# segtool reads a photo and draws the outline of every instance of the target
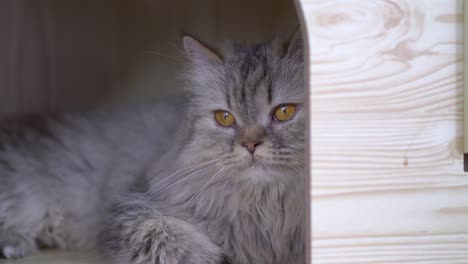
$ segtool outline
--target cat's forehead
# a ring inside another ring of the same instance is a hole
[[[302,79],[302,71],[288,70],[286,69],[295,67],[293,62],[284,58],[284,52],[276,46],[263,44],[248,46],[234,46],[230,57],[228,57],[225,66],[228,69],[224,72],[230,75],[224,89],[224,95],[227,107],[234,110],[245,119],[252,121],[260,115],[270,111],[271,107],[281,103],[294,103],[299,99],[297,87],[289,87],[289,83],[296,85],[297,79]],[[303,90],[300,86],[299,90]]]

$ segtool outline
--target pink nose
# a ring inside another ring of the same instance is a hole
[[[243,142],[241,145],[245,147],[251,154],[254,154],[255,151],[257,146],[263,143],[264,142]]]

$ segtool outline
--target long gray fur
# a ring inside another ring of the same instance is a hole
[[[121,195],[142,181],[147,164],[159,157],[168,149],[179,111],[173,104],[160,102],[156,105],[148,103],[115,108],[108,107],[85,113],[76,113],[53,117],[36,117],[5,124],[0,133],[0,213],[0,255],[9,258],[17,258],[33,253],[40,247],[52,247],[69,249],[78,248],[91,248],[96,246],[97,235],[100,231],[107,212],[114,201]]]
[[[216,53],[189,36],[184,37],[184,45],[191,62],[187,71],[189,101],[183,118],[177,117],[183,107],[170,102],[141,106],[116,113],[98,112],[63,117],[59,120],[49,119],[41,132],[32,131],[21,137],[21,145],[5,145],[0,154],[0,248],[7,257],[17,257],[34,251],[38,241],[47,247],[78,248],[95,245],[96,233],[101,233],[102,248],[116,263],[127,264],[223,264],[263,264],[305,263],[305,200],[304,147],[305,123],[302,39],[297,35],[289,42],[277,40],[268,43],[252,45],[228,44]],[[271,119],[274,107],[285,103],[294,103],[298,106],[296,115],[290,121],[278,122]],[[241,144],[243,136],[252,129],[264,131],[262,140],[253,157]],[[229,110],[236,118],[236,126],[224,127],[217,124],[213,116],[214,110]],[[179,124],[178,135],[173,139],[174,130]]]

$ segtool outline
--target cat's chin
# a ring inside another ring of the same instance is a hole
[[[241,177],[243,181],[246,181],[250,183],[270,183],[276,181],[277,177],[279,172],[271,167],[260,160],[252,159],[247,166],[240,170]]]
[[[244,152],[239,153],[239,157],[236,163],[238,173],[239,173],[237,178],[243,182],[252,183],[271,183],[276,181],[282,177],[280,171],[265,160],[263,159],[261,155],[257,155],[253,156],[246,151],[242,151]]]
[[[242,179],[250,183],[266,183],[271,182],[275,179],[269,175],[264,169],[258,166],[253,166],[245,169],[242,173]]]

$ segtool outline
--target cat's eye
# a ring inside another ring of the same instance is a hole
[[[285,121],[289,120],[293,117],[296,112],[296,108],[297,108],[295,104],[282,104],[284,105],[280,105],[274,110],[273,119],[279,121]]]
[[[218,124],[222,125],[223,126],[230,126],[234,124],[236,120],[232,114],[226,111],[222,110],[219,110],[215,112],[215,118]]]

